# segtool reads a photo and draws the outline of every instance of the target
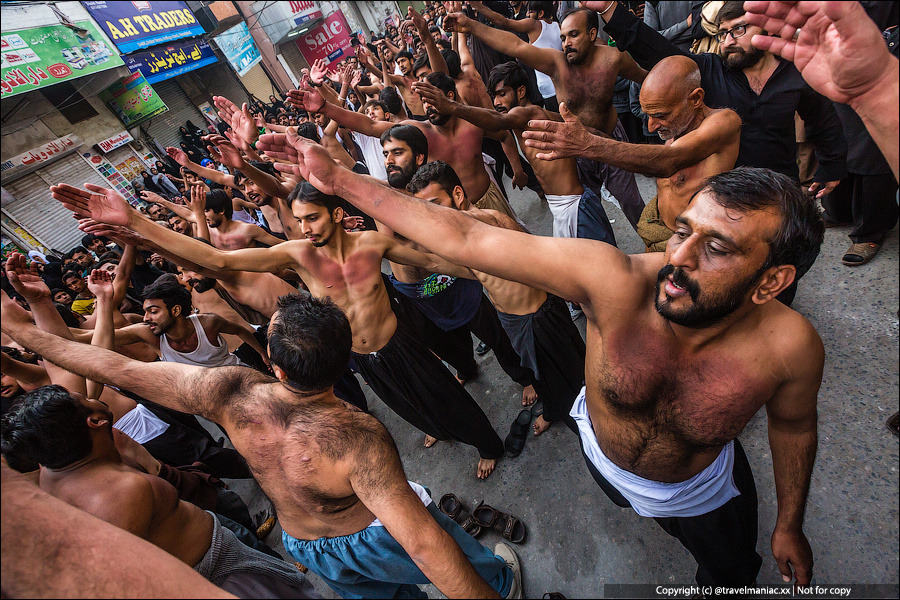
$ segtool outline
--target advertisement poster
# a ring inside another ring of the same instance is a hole
[[[121,66],[123,62],[117,51],[106,43],[97,28],[90,21],[81,21],[76,24],[87,31],[86,36],[79,36],[71,29],[60,25],[8,32],[4,31],[0,37],[0,55],[2,59],[0,70],[0,95],[4,98],[86,75]]]
[[[250,69],[261,61],[261,55],[252,38],[246,23],[242,22],[215,38],[217,44],[232,66],[240,76],[244,76]]]
[[[184,38],[203,35],[204,31],[185,2],[167,1],[114,1],[93,0],[81,2],[114,44],[125,54],[138,50]]]
[[[132,128],[169,109],[149,84],[141,73],[137,72],[120,80],[99,94],[100,99],[114,112],[122,123],[128,128]]]
[[[141,72],[147,80],[151,84],[167,79],[210,64],[216,63],[218,60],[208,42],[198,39],[193,39],[156,47],[149,51],[137,52],[125,57],[125,64],[133,72]]]
[[[329,65],[353,54],[351,43],[350,31],[343,13],[339,10],[331,15],[321,24],[296,40],[297,46],[310,66],[317,60],[322,59]]]
[[[147,169],[146,168],[141,161],[134,157],[130,157],[115,165],[116,170],[126,179],[130,182],[132,180],[140,176],[140,172]]]
[[[133,205],[137,204],[137,199],[134,194],[134,191],[128,180],[108,161],[104,157],[92,150],[89,150],[82,153],[82,158],[99,174],[108,182],[112,185],[114,189]]]

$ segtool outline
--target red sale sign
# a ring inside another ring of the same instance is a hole
[[[299,49],[310,65],[319,59],[324,60],[327,66],[353,54],[349,27],[343,13],[339,10],[332,14],[321,24],[296,40]]]

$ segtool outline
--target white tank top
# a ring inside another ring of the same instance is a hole
[[[548,24],[542,20],[538,20],[542,28],[541,34],[533,44],[536,47],[553,49],[561,51],[560,29],[558,23],[554,22]],[[536,80],[538,88],[543,98],[550,98],[556,95],[555,88],[550,77],[542,72],[535,70]]]
[[[244,364],[234,355],[230,353],[226,342],[220,333],[217,338],[217,345],[213,346],[209,341],[205,332],[200,324],[198,315],[188,315],[188,319],[194,326],[198,341],[198,346],[194,351],[187,353],[178,352],[171,348],[167,340],[167,335],[163,335],[160,341],[160,353],[164,361],[206,367],[232,366]]]

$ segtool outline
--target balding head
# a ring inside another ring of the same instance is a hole
[[[687,56],[675,55],[666,58],[657,63],[649,73],[642,84],[642,97],[645,91],[653,96],[673,102],[679,102],[684,100],[695,90],[701,87],[701,76],[697,64]]]
[[[642,109],[648,116],[648,129],[652,132],[657,132],[664,141],[679,137],[692,128],[692,123],[697,123],[698,113],[703,110],[704,91],[701,87],[700,71],[694,61],[685,56],[672,56],[664,59],[654,66],[643,82],[640,94],[640,102]]]

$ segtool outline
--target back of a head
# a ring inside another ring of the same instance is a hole
[[[455,98],[457,96],[456,85],[454,80],[447,74],[439,72],[434,72],[425,77],[427,82],[441,90],[446,94],[453,93]]]
[[[463,188],[461,181],[454,169],[447,163],[443,161],[433,161],[425,164],[419,168],[407,186],[407,191],[412,194],[416,194],[433,183],[437,183],[447,194],[452,196],[454,189],[457,187]]]
[[[158,278],[154,282],[143,289],[142,296],[143,300],[162,300],[170,312],[176,305],[181,307],[181,316],[186,317],[190,314],[192,306],[192,299],[190,291],[180,284],[177,278],[174,274],[168,273],[163,275]]]
[[[64,468],[86,457],[92,451],[92,441],[86,419],[92,412],[60,385],[46,385],[27,393],[15,407],[3,417],[0,429],[0,442],[3,454],[15,469],[14,463],[29,464],[35,462],[52,469]]]
[[[527,7],[527,12],[534,11],[538,12],[538,18],[543,19],[549,17],[554,19],[555,15],[554,2],[550,0],[529,0]]]
[[[393,126],[382,134],[380,139],[382,146],[389,140],[396,140],[406,143],[410,148],[414,155],[419,156],[424,156],[426,161],[428,156],[428,143],[427,138],[423,132],[417,127],[413,125],[401,124]]]
[[[389,113],[396,115],[400,115],[402,108],[402,100],[397,91],[394,87],[387,87],[382,89],[379,95],[379,99],[387,108]]]
[[[793,265],[797,268],[797,281],[812,267],[819,253],[824,237],[824,224],[814,198],[804,193],[800,186],[788,176],[764,168],[741,167],[710,177],[704,189],[709,190],[717,203],[727,209],[743,213],[761,210],[773,209],[780,212],[781,222],[778,231],[770,242],[769,256],[761,269],[761,272],[773,266]]]
[[[297,136],[312,140],[317,143],[321,142],[316,123],[308,121],[297,125]]]
[[[232,200],[224,190],[220,189],[214,189],[207,193],[206,194],[206,209],[211,210],[216,213],[223,213],[227,219],[231,220],[233,212],[233,207]]]
[[[487,90],[490,96],[493,97],[498,86],[509,86],[514,92],[524,85],[527,90],[528,80],[524,71],[518,63],[513,60],[508,62],[499,64],[493,67],[489,75],[487,86]]]
[[[341,309],[328,298],[320,299],[304,294],[289,294],[281,297],[278,302],[278,311],[270,326],[268,337],[270,361],[286,373],[289,385],[305,392],[321,391],[330,388],[346,369],[349,363],[352,337],[349,321]]]
[[[441,49],[441,54],[445,61],[448,67],[449,76],[456,79],[462,72],[460,55],[455,51],[451,49]]]
[[[286,199],[287,205],[290,207],[296,201],[303,203],[310,203],[325,207],[328,210],[329,214],[333,214],[335,209],[340,208],[344,208],[345,203],[340,197],[323,193],[316,188],[310,183],[305,180],[296,185]]]

